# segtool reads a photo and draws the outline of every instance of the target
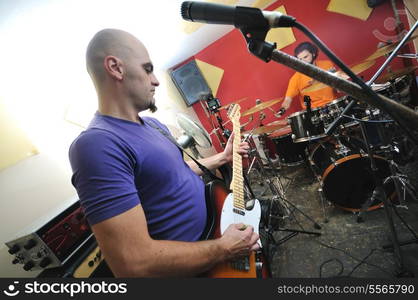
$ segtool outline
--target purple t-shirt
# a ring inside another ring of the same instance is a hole
[[[144,210],[150,235],[156,239],[188,241],[194,241],[198,240],[204,229],[206,222],[206,210],[204,184],[200,177],[194,173],[184,161],[180,150],[166,137],[148,123],[153,122],[168,133],[167,128],[155,119],[147,117],[141,119],[146,123],[142,124],[103,115],[97,112],[88,129],[80,134],[72,144],[69,151],[70,160],[73,172],[72,183],[76,189],[88,221],[92,225],[122,213],[140,204]]]

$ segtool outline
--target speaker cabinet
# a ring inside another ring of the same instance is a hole
[[[178,89],[188,107],[200,100],[206,96],[211,94],[211,91],[195,61],[196,60],[191,60],[191,61],[173,70],[171,70],[170,75],[173,81]]]

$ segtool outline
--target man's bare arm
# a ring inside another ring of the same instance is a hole
[[[92,226],[93,231],[106,260],[116,277],[172,277],[176,276],[185,277],[193,276],[208,270],[218,263],[240,255],[246,255],[251,250],[255,250],[259,247],[256,243],[258,236],[251,227],[244,230],[239,230],[239,225],[231,225],[220,239],[194,242],[183,242],[160,240],[154,240],[149,235],[145,216],[141,204],[130,210]]]

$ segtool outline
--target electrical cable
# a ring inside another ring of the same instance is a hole
[[[407,229],[411,232],[415,239],[418,239],[418,237],[416,233],[407,223],[404,219],[399,213],[395,205],[391,204],[391,206],[393,209],[395,213]]]
[[[344,266],[342,262],[339,259],[333,258],[324,262],[320,265],[319,272],[319,278],[323,278],[322,275],[322,270],[323,266],[330,262],[335,261],[339,263],[341,268],[339,272],[335,277],[339,277],[344,271]],[[333,277],[335,276],[331,276]]]
[[[319,241],[314,241],[316,242],[322,246],[328,248],[342,252],[346,255],[355,260],[361,262],[362,265],[363,263],[378,269],[384,273],[385,273],[391,276],[391,277],[395,277],[395,275],[389,271],[388,271],[384,269],[379,266],[369,263],[352,255],[348,252],[342,249],[328,245],[324,243]]]
[[[376,248],[372,249],[368,255],[359,262],[361,263],[359,263],[355,266],[353,268],[350,273],[347,274],[347,277],[351,277],[351,276],[358,267],[359,267],[366,262],[366,261],[374,252],[378,250],[379,249]]]
[[[320,241],[314,239],[313,241],[324,247],[342,252],[343,253],[353,259],[362,263],[359,264],[366,264],[377,269],[378,269],[384,273],[385,273],[391,276],[391,277],[395,277],[395,275],[389,271],[379,266],[366,262],[365,259],[360,259],[352,255],[348,252],[342,249],[328,245]],[[298,220],[296,220],[296,221],[300,227],[304,230],[303,226],[300,224]],[[367,255],[366,260],[368,257]]]

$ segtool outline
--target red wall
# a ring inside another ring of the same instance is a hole
[[[247,96],[246,101],[240,103],[242,112],[254,106],[256,98],[266,101],[284,96],[290,76],[294,74],[294,70],[272,61],[267,64],[248,52],[246,43],[240,32],[235,29],[194,56],[193,57],[221,68],[225,71],[219,87],[217,95],[222,106]],[[367,21],[326,11],[329,0],[285,0],[276,2],[266,9],[273,10],[284,4],[288,15],[294,16],[299,22],[304,24],[312,31],[341,59],[348,65],[357,64],[376,51],[377,45],[380,41],[372,32],[377,29],[383,35],[394,36],[396,32],[387,30],[388,26],[384,22],[394,15],[389,1],[373,9]],[[195,103],[193,107],[206,130],[211,133],[213,128],[200,103]],[[296,45],[309,39],[296,29],[292,29],[296,38],[296,42],[280,50],[293,55],[293,51]],[[376,71],[385,60],[382,56],[372,68],[361,74],[367,81]],[[266,124],[277,119],[270,110],[264,110],[267,116],[262,124]],[[394,70],[404,66],[401,58],[395,58],[392,64]],[[287,115],[299,109],[297,101],[294,101],[292,107],[286,114]],[[218,139],[213,135],[211,135],[215,148],[220,151]],[[255,125],[255,121],[247,126],[245,130],[252,129]],[[224,121],[228,120],[224,110],[221,115]],[[408,27],[405,15],[401,14],[404,24]],[[248,117],[242,117],[241,123],[247,122]],[[280,107],[280,103],[271,107],[276,110]],[[398,1],[399,9],[403,9],[402,2]],[[324,55],[320,52],[319,59],[326,59]],[[259,113],[255,113],[254,117],[258,117]]]

